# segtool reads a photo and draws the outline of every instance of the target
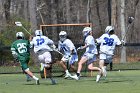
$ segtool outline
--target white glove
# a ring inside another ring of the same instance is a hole
[[[125,41],[123,40],[121,40],[121,44],[124,45],[125,43]]]
[[[52,49],[56,49],[56,47],[54,44],[52,45],[51,46]]]
[[[64,56],[68,61],[71,56],[72,55],[65,55],[67,56]]]
[[[77,48],[77,51],[81,49],[83,49],[83,47],[81,46]]]

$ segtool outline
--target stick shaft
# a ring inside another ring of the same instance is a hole
[[[31,34],[25,27],[21,26],[30,36]]]

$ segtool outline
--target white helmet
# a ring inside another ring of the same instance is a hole
[[[17,32],[16,35],[17,39],[19,37],[24,38],[24,36],[23,32]]]
[[[105,30],[105,33],[109,33],[110,31],[114,30],[114,27],[112,26],[107,26]]]
[[[89,34],[92,30],[92,28],[90,27],[85,27],[83,30],[83,36],[85,37],[89,35]]]
[[[36,30],[35,33],[36,36],[42,36],[43,35],[42,30]]]
[[[67,35],[68,34],[64,31],[62,31],[59,33],[59,37],[61,41],[64,41],[66,39]]]

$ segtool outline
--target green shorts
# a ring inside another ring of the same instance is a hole
[[[18,61],[20,61],[20,63],[22,70],[24,70],[25,71],[28,67],[29,69],[28,64],[28,63],[30,59],[31,58],[26,58]]]

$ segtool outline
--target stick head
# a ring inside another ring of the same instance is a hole
[[[18,26],[22,26],[21,22],[15,22],[15,25]]]
[[[128,17],[128,23],[131,24],[133,22],[134,18],[135,17],[130,16],[132,17]]]

